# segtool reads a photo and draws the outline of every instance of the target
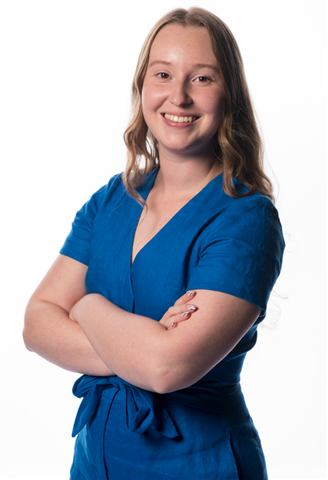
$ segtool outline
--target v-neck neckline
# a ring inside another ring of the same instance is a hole
[[[163,226],[137,253],[134,258],[132,263],[131,262],[136,231],[143,211],[143,207],[140,213],[134,226],[131,246],[130,251],[130,270],[134,265],[136,260],[140,253],[144,251],[148,245],[154,241],[169,224],[173,222],[177,216],[190,206],[190,204],[194,202],[211,184],[224,174],[222,172],[215,177],[209,182],[195,195],[182,206]],[[158,174],[159,168],[154,172],[149,174],[154,176],[146,187],[149,187],[142,192],[139,193],[146,202],[149,195],[152,189]]]

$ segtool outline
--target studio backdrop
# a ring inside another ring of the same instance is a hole
[[[149,30],[162,15],[173,8],[195,6],[190,1],[32,0],[1,0],[1,240],[2,402],[2,479],[67,479],[73,452],[72,426],[79,402],[71,393],[71,387],[78,375],[58,368],[25,349],[21,336],[25,304],[56,257],[68,233],[76,211],[113,175],[124,170],[126,157],[123,134],[129,120],[131,82],[141,46]],[[326,1],[215,1],[199,0],[196,5],[210,10],[228,24],[236,38],[243,56],[247,78],[265,143],[267,172],[274,180],[279,212],[287,244],[282,274],[274,289],[267,318],[260,328],[257,346],[248,356],[241,381],[248,406],[261,437],[271,479],[326,479],[326,403],[325,390],[326,368],[326,285],[325,268],[326,262],[325,91],[325,23]]]

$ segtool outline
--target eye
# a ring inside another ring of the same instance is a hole
[[[166,73],[164,72],[160,72],[155,75],[161,79],[166,79],[170,76]]]
[[[196,80],[201,83],[206,83],[204,82],[210,81],[210,78],[205,76],[198,76]]]

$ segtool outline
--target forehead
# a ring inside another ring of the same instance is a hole
[[[217,60],[213,52],[208,30],[204,27],[189,26],[185,27],[177,24],[171,24],[163,27],[159,32],[155,38],[150,51],[149,64],[154,61],[180,62],[207,63],[217,65]]]

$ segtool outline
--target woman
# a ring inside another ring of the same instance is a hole
[[[85,374],[74,384],[73,393],[83,399],[75,421],[73,435],[78,434],[70,479],[244,479],[261,480],[268,477],[260,441],[247,409],[240,387],[240,373],[245,355],[255,344],[257,325],[263,320],[270,292],[280,272],[284,243],[278,216],[273,204],[272,186],[262,169],[260,140],[249,96],[238,46],[226,25],[211,13],[199,8],[187,10],[178,9],[168,13],[152,29],[142,48],[133,84],[133,120],[124,135],[129,154],[126,170],[93,195],[77,214],[60,255],[32,296],[27,308],[24,335],[26,347],[61,367]]]

